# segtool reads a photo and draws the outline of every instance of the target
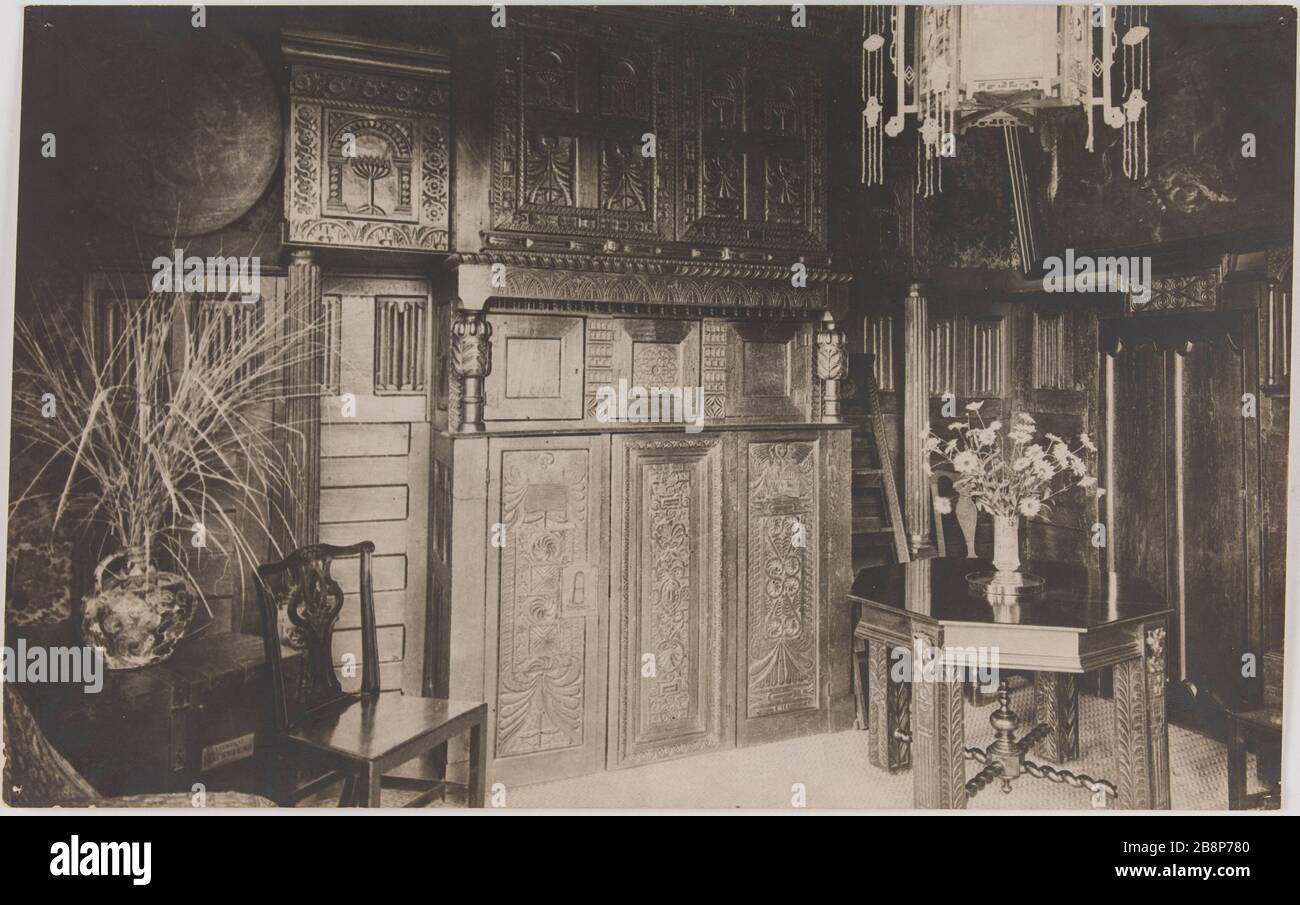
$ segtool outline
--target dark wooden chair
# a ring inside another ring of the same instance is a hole
[[[420,807],[460,786],[443,780],[385,776],[387,771],[438,749],[454,737],[469,733],[469,781],[463,787],[469,807],[484,807],[486,756],[483,734],[487,704],[379,693],[378,649],[372,585],[373,543],[367,541],[349,546],[318,545],[301,548],[281,562],[260,566],[258,588],[264,616],[264,641],[272,678],[274,719],[279,741],[290,762],[326,774],[279,795],[283,804],[294,804],[343,779],[340,806],[379,807],[382,787],[421,792],[404,806]],[[358,556],[361,617],[361,691],[344,692],[334,665],[331,638],[344,601],[343,591],[330,572],[334,560]],[[281,645],[302,649],[295,676],[287,676]]]

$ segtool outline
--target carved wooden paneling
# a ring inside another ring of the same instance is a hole
[[[485,420],[504,421],[581,419],[583,415],[583,318],[520,314],[495,314],[487,317],[492,329],[493,366],[485,385]]]
[[[724,589],[722,438],[717,436],[692,438],[660,436],[616,439],[613,478],[613,591],[610,682],[611,691],[609,763],[612,768],[716,749],[728,742],[724,636],[728,595]]]
[[[715,367],[719,339],[725,337],[725,398],[720,403],[728,420],[807,421],[814,417],[812,409],[812,329],[810,325],[793,322],[719,322],[705,320],[705,368],[706,416],[710,407],[710,398],[717,400],[718,396],[711,386],[717,384],[718,371]]]
[[[677,239],[734,244],[821,248],[825,245],[824,167],[825,122],[823,89],[818,69],[799,50],[781,43],[755,40],[721,46],[713,42],[688,43],[682,50],[682,154]]]
[[[322,386],[324,394],[335,395],[340,394],[341,370],[342,315],[342,298],[335,293],[322,296],[322,313],[323,323],[322,336],[324,345]]]
[[[263,304],[220,300],[202,300],[196,303],[197,317],[195,328],[199,334],[211,337],[202,344],[211,359],[215,360],[246,344],[249,338],[262,330]],[[260,359],[250,358],[240,364],[238,379],[246,379],[260,367]]]
[[[1033,312],[1032,385],[1033,389],[1067,389],[1072,387],[1072,377],[1070,371],[1071,351],[1067,346],[1067,330],[1065,313],[1061,311],[1051,312]]]
[[[374,387],[377,394],[424,393],[427,350],[427,300],[423,298],[378,297],[375,302],[375,360]]]
[[[1002,318],[971,318],[969,322],[969,350],[966,395],[988,397],[1001,395],[1004,391],[1006,362],[1004,322]]]
[[[1161,276],[1151,279],[1150,298],[1144,303],[1131,292],[1128,297],[1129,310],[1135,312],[1156,312],[1207,309],[1213,309],[1218,305],[1220,282],[1220,271],[1215,267],[1196,272]]]
[[[939,396],[947,392],[956,393],[956,329],[957,325],[955,319],[935,319],[928,324],[929,338],[928,353],[929,377],[928,381],[929,393],[933,396]]]
[[[814,440],[772,441],[749,442],[745,455],[747,488],[744,585],[739,632],[742,648],[739,671],[742,688],[738,708],[741,719],[748,722],[818,710],[822,674],[819,617],[819,562],[820,558],[818,442]]]
[[[488,524],[500,540],[491,544],[488,577],[489,697],[493,710],[491,733],[495,759],[494,778],[506,782],[583,773],[598,768],[605,751],[605,666],[608,642],[599,634],[605,619],[608,595],[605,470],[609,447],[603,437],[492,440]]]
[[[672,139],[673,73],[667,59],[667,40],[661,29],[648,25],[631,41],[626,30],[600,16],[564,9],[522,9],[512,12],[511,24],[498,38],[495,126],[492,161],[491,209],[493,229],[551,234],[672,238],[674,144]],[[645,134],[654,136],[653,153],[643,153]]]
[[[864,351],[873,356],[873,373],[879,392],[894,392],[894,318],[890,315],[874,315],[864,319]]]
[[[373,60],[349,68],[319,64],[323,49],[335,46],[329,35],[287,31],[284,50],[291,63],[289,131],[284,199],[289,242],[296,244],[433,251],[448,249],[449,154],[449,90],[444,55],[429,51],[396,67],[384,58],[387,52],[377,47]]]

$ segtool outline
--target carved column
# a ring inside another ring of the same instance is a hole
[[[930,520],[929,477],[926,471],[922,437],[929,420],[928,305],[920,284],[912,283],[904,300],[904,330],[905,358],[903,396],[904,407],[900,451],[903,461],[903,512],[913,555],[930,545]]]
[[[456,311],[456,319],[452,326],[451,370],[454,378],[461,382],[460,403],[460,421],[456,431],[462,433],[478,433],[484,431],[484,380],[491,372],[491,328],[482,311],[462,310]]]
[[[837,328],[831,311],[826,311],[823,316],[821,326],[817,334],[816,376],[822,383],[822,411],[821,422],[826,423],[838,423],[842,421],[840,409],[840,383],[847,375],[846,334]]]
[[[317,543],[319,538],[320,458],[320,398],[324,361],[321,282],[320,270],[310,249],[292,252],[288,273],[283,315],[286,333],[301,336],[306,347],[306,354],[293,356],[282,376],[283,398],[278,407],[277,423],[283,426],[281,434],[289,478],[287,486],[281,488],[280,503],[283,519],[273,521],[280,550],[286,554],[294,548]]]

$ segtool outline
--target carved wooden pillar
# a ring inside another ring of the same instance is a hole
[[[491,328],[482,311],[466,310],[456,311],[456,319],[452,326],[452,351],[451,366],[454,377],[461,382],[460,420],[456,430],[461,433],[478,433],[484,431],[484,380],[491,372]]]
[[[932,682],[928,676],[914,683],[912,690],[911,731],[911,751],[915,808],[963,809],[967,803],[964,752],[964,707],[961,682],[947,681],[941,665]],[[943,630],[938,626],[913,622],[912,629],[914,644],[912,655],[924,657],[929,649],[943,647]]]
[[[1057,765],[1076,759],[1079,753],[1079,712],[1077,679],[1073,674],[1061,673],[1037,672],[1034,677],[1035,690],[1033,723],[1047,725],[1051,731],[1045,736],[1038,749],[1046,759]]]
[[[903,463],[903,512],[913,554],[930,545],[930,520],[929,477],[926,471],[922,434],[929,421],[928,312],[928,303],[918,282],[909,286],[904,302],[904,329],[905,359],[903,397],[904,405],[902,434],[899,445]]]
[[[828,311],[823,314],[821,326],[816,336],[817,344],[816,369],[817,377],[822,383],[822,411],[821,422],[826,423],[838,423],[842,421],[840,409],[840,383],[847,375],[846,334],[837,329],[833,315]]]
[[[277,544],[285,555],[296,547],[318,543],[319,536],[320,457],[320,391],[323,376],[324,354],[321,326],[322,303],[320,270],[310,249],[292,252],[288,273],[283,315],[286,333],[302,335],[307,354],[294,355],[282,374],[283,398],[278,407],[277,423],[282,425],[281,442],[287,459],[288,484],[280,490],[281,519],[273,519]]]

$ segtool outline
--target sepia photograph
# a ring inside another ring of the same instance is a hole
[[[1291,811],[1284,741],[1295,185],[1297,8],[1284,5],[630,5],[32,5],[13,10],[1,382],[8,453],[3,616],[3,807],[10,815],[278,811],[278,815],[407,808],[447,814],[965,813],[1051,815]],[[112,872],[86,819],[33,867],[57,877]],[[148,856],[129,849],[119,869],[148,884]],[[1116,839],[1189,838],[1105,823]],[[1200,855],[1249,865],[1249,842]],[[1100,868],[1157,852],[1115,846]]]

